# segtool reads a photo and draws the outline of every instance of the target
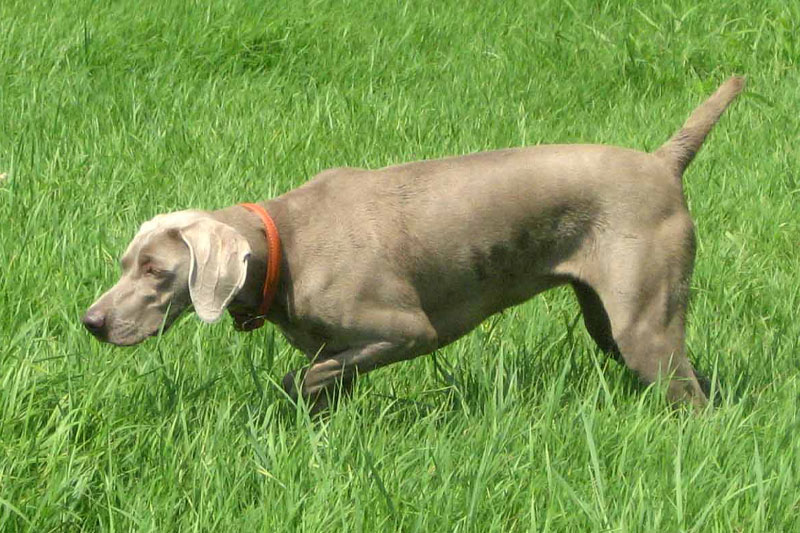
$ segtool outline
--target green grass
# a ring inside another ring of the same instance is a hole
[[[303,1],[124,2],[75,0],[51,2],[0,1],[0,173],[9,173],[0,190],[0,531],[800,531],[800,450],[799,201],[800,4],[793,2],[628,2]],[[721,81],[733,73],[748,75],[748,90],[725,115],[684,178],[700,241],[687,343],[698,369],[717,377],[716,408],[700,416],[669,409],[657,388],[643,388],[623,369],[597,352],[579,320],[577,305],[568,291],[554,291],[490,319],[473,333],[437,354],[375,372],[359,382],[353,399],[319,422],[285,401],[275,383],[304,362],[270,326],[248,335],[235,333],[228,320],[210,327],[189,316],[164,336],[128,350],[101,345],[80,328],[79,315],[117,276],[116,260],[140,223],[158,213],[192,207],[213,208],[275,196],[306,181],[319,170],[339,165],[378,167],[397,162],[542,142],[597,142],[655,149]]]

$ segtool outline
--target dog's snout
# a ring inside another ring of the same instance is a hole
[[[89,309],[81,319],[82,324],[94,335],[97,336],[101,334],[105,325],[105,314],[96,309]]]

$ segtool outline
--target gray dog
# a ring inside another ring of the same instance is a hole
[[[161,215],[143,224],[123,255],[121,279],[89,308],[81,322],[99,339],[118,345],[133,345],[169,327],[183,310],[191,306],[203,321],[215,322],[227,308],[239,329],[251,329],[265,318],[279,327],[289,341],[312,362],[299,376],[289,375],[283,380],[288,393],[324,406],[328,392],[350,384],[356,374],[432,352],[463,336],[487,317],[551,287],[570,283],[578,297],[587,330],[600,348],[620,358],[645,384],[664,379],[669,399],[704,406],[707,401],[685,352],[685,317],[695,250],[693,226],[682,191],[682,175],[714,124],[744,86],[743,78],[733,77],[702,104],[672,138],[653,153],[600,145],[545,145],[405,164],[374,170],[340,168],[324,171],[303,186],[262,204],[260,209],[238,205],[215,211],[190,210]]]

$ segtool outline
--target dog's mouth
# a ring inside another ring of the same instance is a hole
[[[168,315],[156,326],[151,328],[146,328],[139,324],[135,321],[117,318],[112,315],[109,318],[107,327],[96,329],[89,329],[93,336],[102,342],[121,347],[132,346],[139,344],[151,337],[157,337],[171,328],[185,313],[179,311]]]
[[[147,331],[132,331],[128,330],[114,331],[105,336],[95,334],[95,337],[102,342],[121,347],[128,347],[137,345],[152,337],[157,337],[168,330],[170,326],[166,325],[162,327]]]

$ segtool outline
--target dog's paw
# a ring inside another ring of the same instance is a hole
[[[326,387],[309,394],[307,390],[304,390],[303,383],[308,368],[304,368],[286,374],[282,381],[282,386],[286,394],[293,402],[297,402],[301,395],[308,406],[311,415],[318,415],[336,406],[340,400],[349,396],[352,394],[354,383],[353,379],[333,383]]]
[[[296,374],[301,371],[294,371],[286,374],[282,381],[282,385],[283,389],[292,401],[296,402],[299,397],[299,393],[298,386],[302,386],[301,385],[302,376],[299,382],[297,379]]]

